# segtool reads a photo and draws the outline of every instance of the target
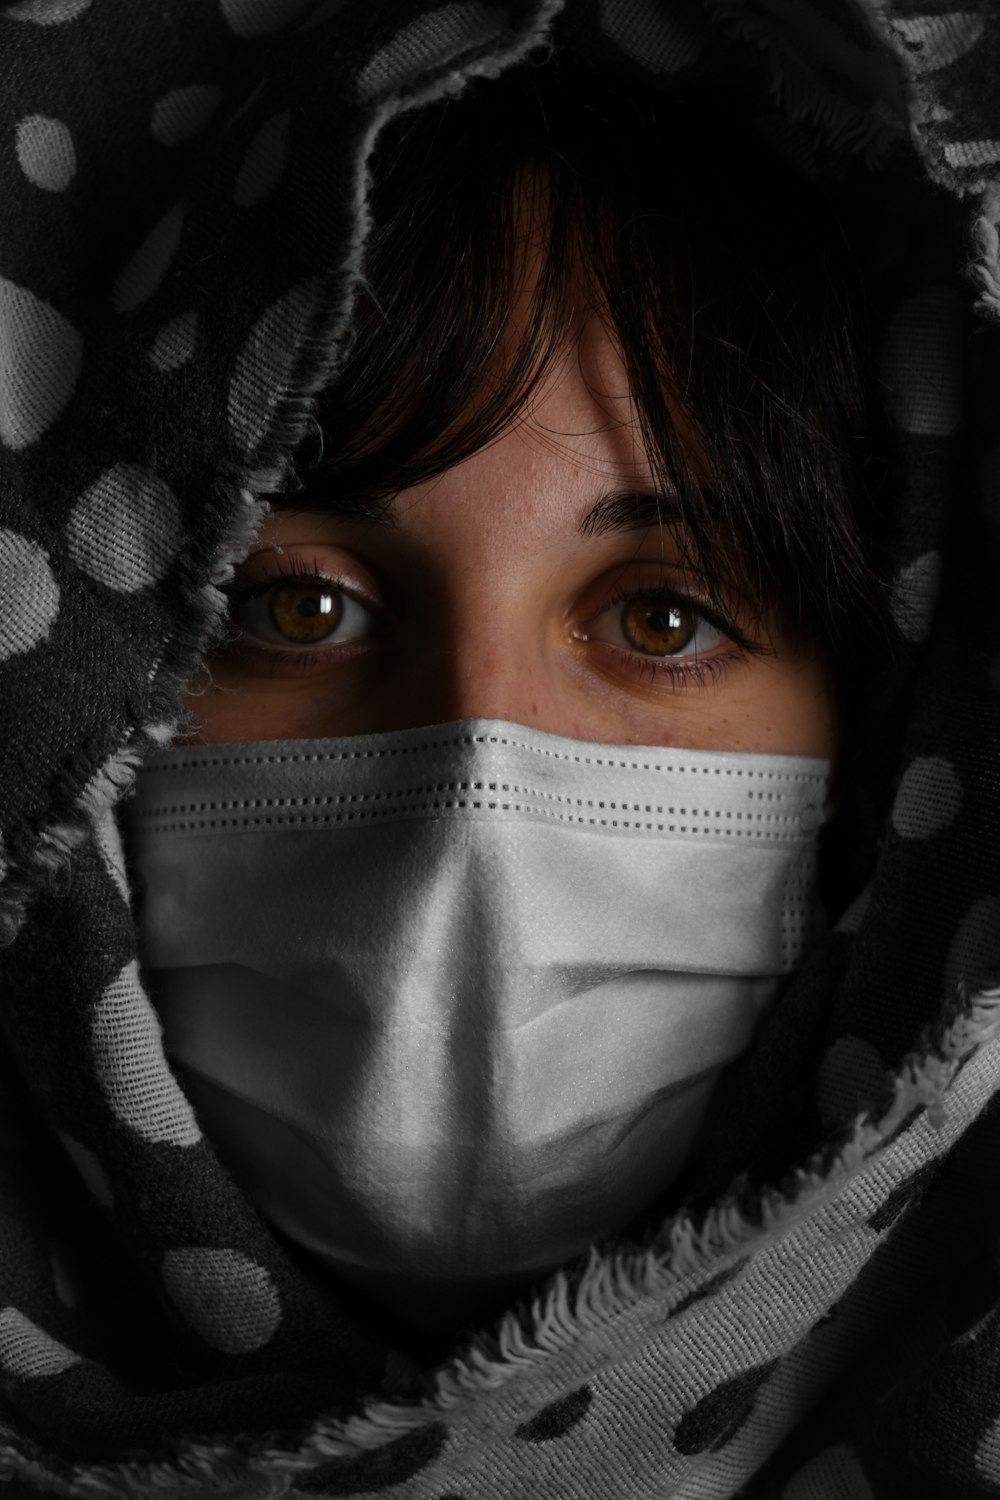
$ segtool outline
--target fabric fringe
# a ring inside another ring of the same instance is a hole
[[[988,185],[982,194],[979,214],[972,223],[971,238],[978,256],[969,266],[968,273],[974,285],[978,285],[979,295],[973,305],[976,312],[994,321],[1000,320],[1000,181]]]
[[[72,1500],[80,1493],[74,1483],[54,1473],[48,1468],[10,1447],[0,1447],[0,1485],[19,1479],[37,1482],[39,1493],[66,1497]]]
[[[833,1196],[916,1109],[938,1129],[945,1118],[945,1095],[965,1059],[1000,1031],[1000,986],[975,996],[933,1049],[910,1054],[895,1077],[892,1103],[878,1122],[861,1113],[831,1163],[818,1155],[796,1173],[791,1189],[766,1191],[758,1201],[756,1223],[732,1200],[713,1208],[700,1224],[678,1217],[646,1247],[603,1254],[593,1247],[578,1282],[560,1270],[530,1307],[530,1328],[515,1311],[504,1315],[494,1334],[477,1334],[418,1400],[380,1400],[345,1421],[322,1419],[296,1450],[222,1438],[186,1444],[171,1460],[61,1467],[64,1477],[11,1448],[0,1452],[0,1476],[33,1481],[49,1493],[72,1497],[178,1500],[201,1494],[270,1500],[286,1493],[296,1478],[331,1458],[358,1456],[435,1420],[443,1413],[488,1392],[564,1350],[580,1335],[651,1296],[661,1296],[706,1273],[717,1262],[762,1246]],[[367,230],[367,162],[377,135],[396,101],[373,119],[359,156],[355,193],[357,227],[345,269],[345,290],[323,311],[322,326],[303,340],[299,368],[310,372],[296,393],[285,397],[258,463],[243,472],[228,464],[221,467],[212,501],[219,514],[238,506],[213,557],[208,582],[190,591],[168,661],[151,674],[150,718],[130,731],[95,775],[86,747],[77,753],[53,789],[52,805],[62,810],[18,863],[19,849],[6,846],[7,877],[0,889],[0,947],[14,942],[31,895],[70,873],[73,853],[133,783],[145,749],[163,746],[192,722],[178,715],[184,690],[209,645],[224,630],[226,600],[219,587],[230,581],[271,509],[266,496],[279,492],[287,481],[293,453],[312,419],[315,394],[332,375],[349,317]],[[831,147],[877,157],[896,137],[890,125],[856,106],[821,93],[811,72],[785,40],[736,0],[706,0],[707,11],[728,33],[767,54],[773,94],[792,119],[813,121]],[[529,36],[501,57],[485,59],[406,100],[407,109],[457,90],[475,73],[494,76],[533,48],[536,39]],[[999,204],[995,193],[982,222],[983,296],[994,316],[1000,311],[1000,262],[996,224]],[[548,0],[538,7],[535,25],[541,29],[562,7],[562,0]]]
[[[901,127],[879,117],[868,107],[854,104],[825,90],[808,65],[778,28],[777,23],[749,9],[744,0],[704,0],[708,14],[729,37],[755,48],[765,54],[770,70],[770,90],[778,105],[791,119],[813,123],[831,150],[862,154],[868,168],[878,167],[891,146],[899,140]]]
[[[354,190],[355,228],[344,263],[327,277],[342,277],[340,293],[325,301],[316,329],[304,337],[299,352],[299,383],[294,395],[287,391],[254,464],[244,470],[229,460],[221,463],[209,508],[222,515],[241,505],[212,558],[189,558],[189,569],[212,567],[208,583],[192,589],[183,602],[183,618],[170,642],[171,668],[160,662],[152,675],[149,722],[129,729],[119,747],[94,776],[92,749],[80,748],[53,786],[51,805],[60,812],[37,837],[27,829],[5,844],[0,868],[0,947],[12,945],[24,921],[30,897],[62,880],[64,890],[70,881],[73,852],[91,835],[91,822],[115,805],[132,784],[144,750],[169,743],[175,734],[194,728],[191,716],[181,711],[182,698],[194,672],[204,665],[205,651],[224,633],[226,601],[218,586],[232,580],[235,563],[242,561],[271,507],[265,498],[286,486],[294,455],[312,423],[316,395],[335,373],[361,273],[362,250],[369,231],[367,162],[382,125],[401,108],[412,108],[460,91],[471,76],[497,76],[546,40],[545,30],[563,7],[563,0],[542,0],[536,7],[531,30],[511,41],[504,51],[471,59],[461,72],[453,68],[404,99],[390,96],[374,114],[357,158]],[[135,735],[134,752],[125,750]]]
[[[19,872],[9,851],[7,877],[0,889],[0,947],[12,945],[24,921],[28,902],[36,892],[53,889],[65,891],[71,882],[73,852],[92,835],[94,824],[131,788],[146,749],[167,744],[179,727],[179,705],[187,683],[208,644],[221,633],[225,625],[226,598],[214,584],[232,579],[234,562],[243,559],[271,505],[252,497],[254,487],[264,488],[274,476],[270,466],[252,472],[239,495],[240,510],[225,531],[210,582],[184,601],[184,622],[174,643],[174,654],[183,658],[183,666],[171,673],[162,673],[152,690],[157,700],[149,724],[129,727],[118,749],[93,773],[90,747],[80,749],[60,778],[51,800],[56,807],[71,802],[71,810],[43,829]]]
[[[344,263],[329,278],[342,277],[339,292],[325,300],[314,331],[303,338],[299,352],[299,378],[296,392],[286,392],[253,464],[245,468],[225,459],[220,465],[207,509],[218,517],[233,512],[211,557],[194,554],[184,560],[189,575],[208,573],[208,581],[183,592],[178,623],[166,651],[149,674],[148,718],[128,729],[115,752],[94,773],[94,750],[88,745],[78,750],[52,787],[51,805],[60,812],[37,836],[25,829],[4,845],[0,869],[0,947],[12,945],[23,925],[30,899],[36,894],[71,882],[73,854],[132,786],[146,750],[165,746],[178,734],[196,729],[193,715],[182,707],[187,687],[210,646],[226,632],[228,602],[221,591],[247,553],[271,507],[267,498],[286,487],[297,449],[314,420],[315,396],[335,373],[361,273],[361,257],[369,229],[367,163],[381,126],[400,108],[411,108],[460,91],[472,76],[496,77],[546,40],[540,35],[563,6],[563,0],[543,0],[535,8],[533,30],[514,39],[504,51],[472,60],[460,73],[454,69],[404,100],[388,99],[373,117],[356,160],[355,231]],[[11,1449],[0,1455],[0,1480],[23,1478],[50,1492],[72,1496],[159,1497],[200,1494],[269,1500],[286,1492],[292,1476],[315,1466],[315,1456],[283,1454],[266,1475],[255,1466],[254,1481],[248,1490],[246,1444],[223,1440],[192,1443],[167,1462],[74,1466],[68,1479]],[[394,1434],[391,1424],[375,1423],[379,1443]],[[402,1413],[397,1425],[401,1433],[413,1425]]]
[[[840,1194],[857,1171],[909,1121],[924,1113],[931,1127],[940,1130],[946,1121],[947,1091],[972,1054],[1000,1035],[1000,983],[971,997],[959,996],[960,1013],[935,1037],[929,1031],[894,1075],[892,1100],[878,1120],[861,1111],[832,1159],[821,1151],[795,1173],[790,1187],[764,1190],[755,1203],[753,1220],[733,1199],[715,1206],[700,1223],[681,1216],[656,1233],[647,1246],[604,1253],[593,1246],[577,1284],[562,1270],[555,1273],[544,1296],[532,1300],[530,1328],[516,1309],[504,1315],[494,1333],[476,1335],[464,1352],[443,1368],[421,1396],[413,1399],[376,1400],[366,1411],[344,1420],[321,1419],[294,1452],[276,1443],[246,1447],[223,1440],[189,1444],[171,1461],[93,1466],[73,1472],[72,1496],[185,1500],[198,1495],[247,1495],[246,1474],[272,1487],[251,1492],[265,1500],[284,1495],[297,1478],[331,1459],[358,1457],[439,1419],[441,1415],[492,1391],[571,1346],[579,1338],[650,1297],[677,1301],[697,1281],[788,1233],[796,1223]]]

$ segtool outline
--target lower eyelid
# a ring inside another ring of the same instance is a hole
[[[710,656],[694,653],[684,657],[655,657],[622,650],[608,643],[602,643],[618,658],[626,671],[638,677],[654,681],[663,681],[677,688],[706,686],[718,682],[732,665],[744,659],[743,653],[736,649]]]

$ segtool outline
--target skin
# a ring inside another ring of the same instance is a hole
[[[814,651],[760,622],[740,622],[767,650],[748,654],[706,622],[691,636],[695,619],[683,602],[673,630],[649,629],[669,623],[670,598],[608,604],[615,588],[697,594],[704,584],[684,568],[673,533],[660,524],[622,533],[581,535],[580,520],[608,490],[654,491],[620,355],[597,310],[591,309],[517,421],[465,462],[394,497],[391,527],[304,510],[272,512],[229,588],[231,618],[244,643],[217,647],[189,686],[185,704],[199,728],[173,743],[198,744],[353,735],[477,718],[502,719],[578,740],[835,757],[837,733],[829,672]],[[512,306],[508,338],[516,339],[530,313],[543,240],[528,226],[522,286]],[[295,670],[268,653],[280,648],[320,658],[308,671]],[[278,566],[299,578],[275,576],[267,593],[237,603],[239,588],[267,582]],[[318,574],[339,581],[354,603],[330,585],[307,582]],[[649,668],[657,662],[687,675],[654,677]],[[247,644],[257,644],[261,654],[248,661]]]
[[[654,489],[633,424],[612,415],[628,398],[620,361],[596,319],[589,326],[579,365],[568,356],[543,384],[528,416],[462,464],[395,497],[393,528],[301,511],[272,512],[227,592],[265,581],[278,564],[302,581],[276,575],[267,594],[230,606],[233,623],[258,647],[321,654],[320,664],[303,673],[264,655],[250,663],[230,646],[217,647],[189,690],[186,704],[201,728],[177,743],[211,743],[353,735],[476,718],[502,719],[581,740],[833,757],[837,735],[828,673],[815,654],[778,635],[766,654],[745,654],[707,624],[686,644],[693,616],[682,610],[679,627],[655,630],[665,617],[642,617],[642,605],[606,602],[615,588],[698,590],[668,530],[656,526],[623,534],[581,536],[577,527],[589,508],[609,489]],[[722,667],[707,678],[656,679],[649,675],[650,662],[690,668],[695,654]],[[336,590],[303,581],[317,573],[339,579],[360,603],[346,610]],[[334,606],[319,628],[300,608],[319,610],[326,593]]]

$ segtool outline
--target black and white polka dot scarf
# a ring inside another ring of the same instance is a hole
[[[995,1222],[1000,1023],[1000,252],[1000,16],[993,7],[909,0],[381,0],[21,0],[0,5],[0,1002],[4,1111],[0,1148],[0,1475],[10,1496],[399,1496],[443,1500],[737,1496],[853,1500],[1000,1495],[1000,1227]],[[808,956],[737,1071],[702,1201],[556,1275],[433,1370],[421,1370],[307,1275],[218,1163],[164,1057],[139,958],[130,881],[114,811],[147,751],[172,739],[185,685],[221,629],[226,584],[310,430],[312,398],[336,370],[364,237],[365,161],[379,125],[395,111],[547,55],[555,45],[668,88],[681,77],[747,100],[748,124],[809,173],[849,171],[879,224],[871,281],[881,289],[883,380],[899,458],[898,612],[914,656],[901,749],[873,882]]]

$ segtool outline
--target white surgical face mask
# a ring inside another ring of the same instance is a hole
[[[265,1216],[334,1273],[421,1331],[440,1331],[619,1228],[669,1186],[683,1164],[721,1070],[746,1048],[763,1009],[800,956],[812,914],[816,831],[823,819],[828,761],[804,757],[607,745],[563,738],[503,721],[477,720],[366,736],[166,749],[148,756],[125,811],[126,837],[138,879],[142,954],[167,1049],[209,1139]]]

